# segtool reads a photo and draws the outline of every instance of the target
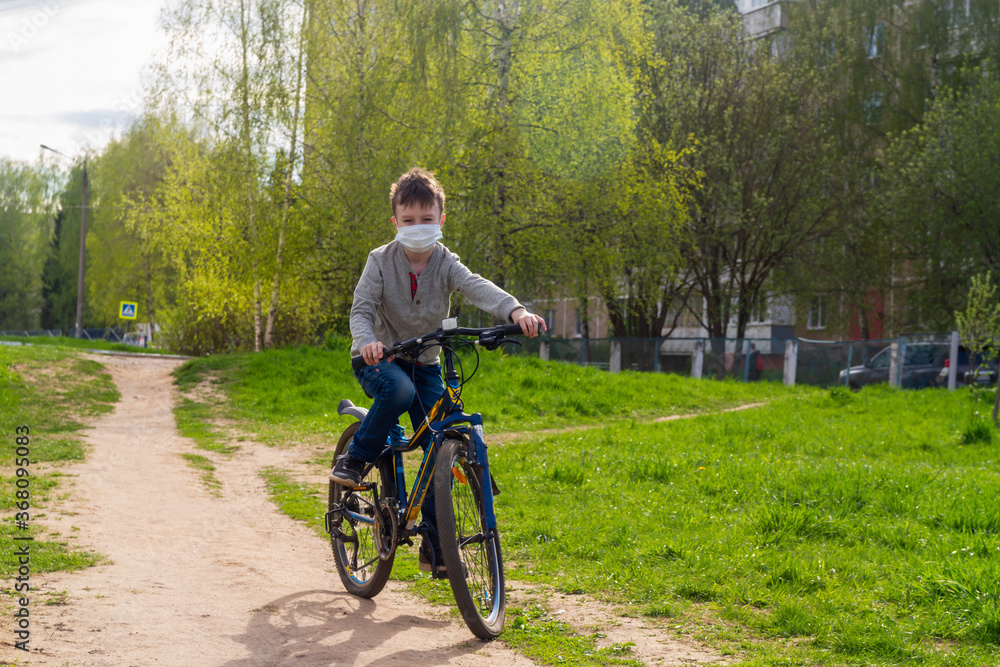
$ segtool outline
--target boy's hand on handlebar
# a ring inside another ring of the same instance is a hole
[[[363,347],[361,351],[362,356],[368,365],[376,365],[381,361],[384,354],[385,347],[383,343],[377,341]],[[394,354],[387,359],[388,362],[392,362],[394,358]]]
[[[543,318],[537,315],[530,313],[522,307],[515,310],[511,315],[512,321],[520,326],[522,331],[527,337],[532,338],[536,337],[539,333],[547,331],[546,323]]]

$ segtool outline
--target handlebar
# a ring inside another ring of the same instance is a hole
[[[411,353],[421,348],[430,346],[425,344],[429,342],[440,342],[460,336],[476,336],[479,344],[489,349],[494,349],[511,335],[524,335],[519,324],[510,324],[484,328],[467,328],[439,329],[431,333],[404,341],[395,342],[392,346],[384,349],[383,358],[402,353]],[[352,370],[357,371],[364,367],[367,363],[362,356],[351,357]]]

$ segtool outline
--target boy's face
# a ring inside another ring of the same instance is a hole
[[[395,215],[392,219],[395,228],[405,227],[413,225],[424,224],[436,224],[440,227],[443,227],[445,215],[441,213],[439,205],[436,203],[431,206],[427,206],[419,203],[412,203],[410,204],[399,204],[396,208]]]

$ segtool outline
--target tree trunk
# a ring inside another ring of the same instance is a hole
[[[144,252],[145,264],[146,292],[147,292],[147,308],[149,315],[149,331],[147,344],[153,342],[155,329],[155,315],[154,311],[151,274],[151,253],[148,249]]]
[[[282,211],[282,219],[279,231],[278,244],[276,254],[276,267],[264,337],[264,347],[269,348],[273,345],[273,328],[277,307],[283,264],[283,249],[285,241],[285,232],[288,220],[291,200],[292,178],[296,156],[296,145],[300,106],[302,79],[302,65],[304,49],[304,38],[306,31],[308,11],[308,3],[303,8],[302,22],[300,29],[299,50],[297,68],[297,79],[295,91],[295,106],[293,114],[291,141],[286,174],[285,189]]]
[[[254,284],[253,316],[254,322],[254,350],[259,353],[262,348],[262,336],[263,332],[261,304],[261,285],[256,250],[257,234],[253,193],[254,185],[254,173],[252,153],[252,141],[249,108],[248,27],[245,2],[240,1],[242,62],[241,100],[243,145],[246,161],[246,173],[249,249],[251,255],[252,277]]]

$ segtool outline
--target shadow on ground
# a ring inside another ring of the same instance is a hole
[[[419,650],[411,646],[427,645],[426,636],[439,635],[452,626],[448,621],[401,614],[382,621],[374,616],[377,608],[385,615],[385,604],[344,593],[327,590],[314,590],[295,593],[276,599],[254,611],[244,634],[233,636],[233,640],[246,646],[251,656],[222,663],[216,667],[258,667],[262,665],[405,665],[411,667],[447,664],[458,657],[479,651],[485,643],[470,636],[450,643],[443,636],[431,649]]]

